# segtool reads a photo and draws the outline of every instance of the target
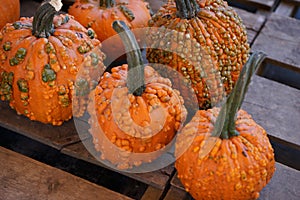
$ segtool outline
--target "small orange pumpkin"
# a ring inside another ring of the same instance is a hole
[[[178,176],[187,191],[197,200],[203,199],[208,200],[212,199],[237,200],[242,200],[257,199],[261,190],[270,180],[275,170],[275,165],[274,152],[265,130],[255,122],[247,112],[239,109],[243,100],[251,76],[264,57],[262,53],[254,53],[250,58],[242,70],[241,74],[234,89],[221,109],[216,107],[206,110],[199,110],[191,121],[185,126],[180,134],[178,134],[176,145],[176,152],[177,156],[182,154],[176,162],[175,166],[178,172]],[[191,146],[184,152],[187,145]]]
[[[161,29],[149,29],[147,51],[147,58],[150,63],[157,63],[167,65],[171,68],[180,72],[191,86],[196,94],[200,109],[206,109],[211,107],[223,99],[224,95],[229,94],[233,87],[237,79],[241,69],[247,60],[249,51],[249,45],[247,41],[246,29],[237,13],[228,5],[226,1],[220,0],[170,0],[155,13],[149,22],[149,27],[156,27]],[[201,61],[203,53],[210,55],[213,65],[208,67]],[[182,84],[174,77],[174,88],[180,89]],[[163,47],[168,46],[173,47],[177,51],[165,51]],[[212,76],[221,78],[215,80],[213,84],[208,82]],[[183,95],[187,104],[190,95]]]
[[[95,34],[93,30],[85,28],[71,16],[62,14],[55,15],[59,9],[52,5],[62,6],[61,1],[55,0],[42,3],[36,12],[33,18],[22,17],[19,21],[7,24],[2,30],[0,34],[0,67],[3,71],[0,92],[0,96],[2,100],[8,100],[12,108],[16,110],[18,114],[26,115],[29,119],[60,126],[64,121],[69,120],[72,116],[72,99],[74,88],[80,88],[82,84],[75,82],[76,75],[85,59],[93,59],[93,73],[97,72],[99,68],[104,68],[103,63],[103,54],[93,55],[88,56],[90,51],[96,48],[100,48],[100,41],[94,38]],[[82,110],[77,112],[82,114]]]
[[[107,160],[115,167],[119,169],[129,169],[140,165],[144,162],[150,162],[157,158],[174,138],[175,134],[181,127],[186,117],[186,111],[183,105],[183,100],[177,91],[172,89],[170,80],[162,77],[151,67],[143,65],[141,53],[137,43],[132,33],[123,21],[115,21],[113,24],[114,29],[118,32],[123,41],[126,48],[133,50],[127,53],[127,59],[128,63],[121,66],[114,67],[111,73],[107,72],[102,76],[100,82],[91,95],[93,100],[89,103],[88,110],[91,117],[88,123],[91,125],[90,132],[93,137],[93,142],[97,151],[101,152],[101,160]]]
[[[20,1],[18,0],[3,0],[1,1],[0,10],[0,30],[6,23],[10,23],[14,22],[19,19],[20,15]]]
[[[113,21],[118,20],[124,21],[130,29],[142,28],[147,26],[148,21],[150,18],[150,12],[148,3],[147,3],[142,0],[101,0],[97,1],[91,0],[76,0],[74,4],[69,7],[68,13],[74,16],[76,20],[77,20],[87,28],[91,27],[95,31],[97,35],[99,40],[103,43],[102,50],[106,54],[107,58],[113,61],[118,58],[124,59],[125,51],[120,38],[116,37],[112,40],[103,42],[117,33],[112,28]],[[139,34],[134,34],[137,39],[139,42]]]

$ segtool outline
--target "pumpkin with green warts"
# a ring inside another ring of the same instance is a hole
[[[75,80],[78,72],[84,60],[91,59],[89,53],[94,49],[101,47],[100,41],[95,38],[95,34],[93,30],[85,28],[70,15],[61,14],[56,15],[62,5],[60,0],[50,0],[52,1],[42,3],[36,12],[33,18],[22,17],[21,20],[5,25],[0,34],[0,67],[3,72],[1,73],[2,79],[0,89],[0,99],[9,101],[10,106],[20,114],[27,116],[29,119],[51,124],[56,125],[60,125],[72,117],[72,97],[74,92],[74,88],[80,87]],[[97,62],[91,67],[97,71],[96,68],[104,68],[103,63],[103,54],[96,55]],[[77,113],[82,114],[82,109]],[[86,103],[84,102],[74,102],[77,103]]]
[[[205,199],[244,200],[257,199],[260,192],[273,176],[275,169],[274,151],[267,136],[266,131],[252,119],[252,117],[245,111],[240,109],[252,75],[261,62],[265,54],[258,53],[254,53],[244,67],[235,87],[224,104],[221,109],[216,107],[206,110],[199,110],[190,122],[185,126],[180,134],[178,134],[176,145],[176,154],[181,154],[175,165],[178,173],[178,177],[187,191],[197,200]],[[188,149],[185,151],[187,145],[189,145]]]
[[[18,0],[3,0],[1,1],[0,12],[0,29],[7,23],[11,23],[19,19],[20,15],[20,1]]]
[[[237,13],[224,0],[170,0],[155,13],[149,22],[150,27],[159,29],[151,29],[148,35],[147,58],[150,63],[157,63],[167,65],[171,68],[181,73],[184,77],[186,82],[190,85],[196,95],[200,109],[207,109],[218,103],[231,91],[234,86],[242,67],[246,63],[249,52],[249,45],[247,41],[246,29]],[[214,67],[209,67],[210,71],[203,70],[206,66],[202,64],[202,51],[211,56]],[[164,50],[164,46],[179,46],[183,40],[182,48],[176,52],[169,52]],[[206,81],[209,76],[219,76],[221,80],[216,80],[216,84],[212,84]],[[180,89],[182,84],[178,82],[174,77],[174,88]],[[183,95],[185,99],[189,99],[190,91],[187,95]],[[194,66],[193,62],[200,63]],[[201,52],[198,48],[201,47]]]
[[[88,28],[92,28],[96,33],[100,41],[103,42],[102,50],[106,54],[107,58],[113,61],[117,59],[121,61],[124,59],[125,50],[122,42],[120,38],[116,37],[112,40],[106,40],[111,37],[116,35],[115,31],[113,30],[112,25],[113,21],[118,20],[124,21],[131,30],[141,28],[147,27],[148,21],[151,17],[148,3],[143,0],[101,0],[97,1],[93,0],[76,0],[73,5],[69,7],[68,12],[69,14],[74,16],[81,24]],[[139,42],[140,40],[140,35],[136,32],[134,32],[136,37]]]
[[[118,32],[124,43],[125,47],[132,50],[127,52],[127,58],[128,64],[126,64],[112,68],[112,73],[106,72],[101,78],[99,83],[90,95],[92,100],[88,106],[88,111],[91,117],[89,123],[91,127],[89,131],[93,137],[93,141],[96,151],[101,152],[101,159],[107,161],[116,168],[120,170],[126,170],[139,166],[143,163],[149,163],[161,155],[170,145],[176,133],[182,126],[185,120],[187,112],[183,105],[183,100],[178,91],[172,89],[171,80],[161,77],[151,66],[144,66],[140,50],[133,34],[123,21],[115,21],[113,24],[114,29]]]

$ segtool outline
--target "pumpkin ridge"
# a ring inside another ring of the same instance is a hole
[[[74,43],[77,43],[82,39],[84,38],[85,39],[84,37],[89,37],[85,35],[80,32],[73,33],[75,32],[73,30],[65,29],[58,29],[54,32],[53,36],[57,37],[58,36],[64,36],[62,37],[67,38],[71,40],[73,44]],[[83,36],[78,36],[75,34],[81,34]],[[78,38],[81,37],[83,38]]]
[[[20,37],[21,34],[22,36],[22,38],[21,39],[29,37],[32,37],[31,32],[31,30],[29,29],[25,30],[24,29],[20,30],[16,30],[8,32],[5,31],[7,30],[4,30],[5,34],[5,38],[4,36],[3,40],[7,40],[8,37],[10,39],[8,40],[13,40]]]
[[[52,45],[55,51],[55,53],[59,62],[61,66],[61,68],[65,70],[70,68],[71,66],[71,59],[69,59],[69,57],[70,53],[66,51],[68,49],[64,45],[59,38],[52,36],[48,38],[50,45]]]

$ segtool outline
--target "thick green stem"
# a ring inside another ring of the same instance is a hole
[[[175,0],[176,4],[177,12],[177,16],[183,19],[190,19],[196,16],[200,9],[200,7],[196,1],[197,0]]]
[[[100,0],[99,3],[100,8],[101,7],[108,8],[114,7],[116,3],[115,4],[115,0]]]
[[[33,20],[32,27],[33,28],[32,33],[35,36],[41,38],[49,37],[53,32],[54,28],[53,27],[53,20],[56,13],[61,9],[62,5],[61,0],[49,0],[51,1],[46,1],[42,3],[35,13]]]
[[[142,56],[139,46],[136,40],[134,35],[125,23],[126,22],[120,21],[115,21],[114,20],[113,25],[114,30],[118,33],[121,38],[125,48],[128,66],[127,85],[129,92],[130,93],[135,95],[136,96],[141,96],[143,93],[145,89],[144,67]]]
[[[220,137],[223,139],[227,139],[231,137],[235,136],[239,134],[236,129],[235,126],[236,117],[237,113],[241,106],[248,88],[252,76],[260,64],[261,64],[265,57],[264,53],[259,52],[252,54],[243,68],[241,72],[238,80],[234,88],[224,104],[221,109],[218,116],[215,124],[215,128],[212,136],[217,136],[221,133]]]

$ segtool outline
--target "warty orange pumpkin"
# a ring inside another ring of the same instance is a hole
[[[266,131],[254,121],[246,111],[239,109],[244,98],[251,76],[264,57],[264,54],[258,53],[254,53],[244,67],[235,87],[224,104],[221,109],[216,107],[206,110],[199,110],[190,122],[185,126],[180,134],[178,134],[176,145],[176,155],[180,156],[175,165],[178,173],[178,177],[186,189],[196,200],[205,199],[244,200],[257,199],[261,190],[270,180],[275,170],[275,165],[274,152],[267,135]],[[186,145],[190,145],[186,151]]]
[[[91,55],[87,54],[92,50],[101,47],[99,40],[95,39],[95,34],[93,30],[84,27],[71,16],[63,14],[56,15],[62,5],[60,0],[53,0],[42,3],[36,12],[33,18],[22,17],[20,20],[6,25],[1,31],[0,36],[0,67],[3,71],[1,74],[2,78],[0,92],[0,96],[2,100],[8,100],[11,107],[16,110],[18,114],[26,115],[29,119],[60,126],[64,121],[69,120],[72,116],[72,96],[76,87],[80,89],[82,82],[75,82],[76,76],[85,58],[86,59],[94,59],[93,66],[85,66],[93,69],[93,73],[97,72],[99,68],[104,68],[103,63],[103,54]],[[77,111],[77,113],[82,114],[83,110]],[[74,102],[77,103],[86,103],[84,102]]]
[[[96,33],[100,41],[103,42],[102,50],[106,55],[108,60],[111,60],[107,62],[112,62],[115,60],[121,61],[126,59],[124,55],[125,51],[123,44],[120,38],[116,37],[112,40],[104,41],[111,37],[116,35],[116,32],[113,30],[112,25],[113,21],[118,20],[124,21],[130,29],[134,29],[146,27],[150,18],[150,12],[148,3],[141,0],[101,0],[97,1],[93,0],[76,0],[74,4],[68,8],[68,13],[74,16],[76,20],[77,20],[87,28],[91,27]],[[139,42],[139,35],[136,31],[135,36]]]
[[[91,92],[92,100],[89,104],[88,109],[91,117],[89,120],[90,130],[96,150],[101,153],[101,159],[109,161],[112,166],[122,170],[131,169],[145,162],[148,163],[152,161],[162,154],[174,138],[175,134],[181,127],[185,120],[187,112],[183,105],[183,100],[178,91],[172,89],[171,80],[161,77],[151,66],[144,66],[140,50],[133,34],[123,21],[115,21],[113,24],[114,29],[118,32],[123,41],[126,48],[132,50],[127,52],[127,58],[128,64],[126,64],[112,68],[112,73],[105,72],[96,88]]]
[[[246,31],[241,19],[234,10],[234,9],[227,5],[227,1],[219,0],[170,0],[158,10],[149,22],[149,26],[156,29],[149,29],[147,40],[147,58],[150,63],[157,63],[166,65],[179,72],[184,76],[186,83],[190,84],[196,95],[200,109],[205,109],[210,108],[221,100],[232,90],[242,67],[248,58],[249,48]],[[210,54],[212,65],[207,66],[202,61],[203,54]],[[177,79],[174,78],[173,87],[180,89],[182,83],[177,83]],[[213,81],[212,76],[220,77],[219,80],[214,80],[215,83],[209,83],[207,80]],[[190,95],[183,95],[187,104]],[[169,45],[173,51],[163,50]]]
[[[20,1],[18,0],[3,0],[1,1],[0,10],[0,29],[7,23],[12,23],[19,19],[20,15]]]

